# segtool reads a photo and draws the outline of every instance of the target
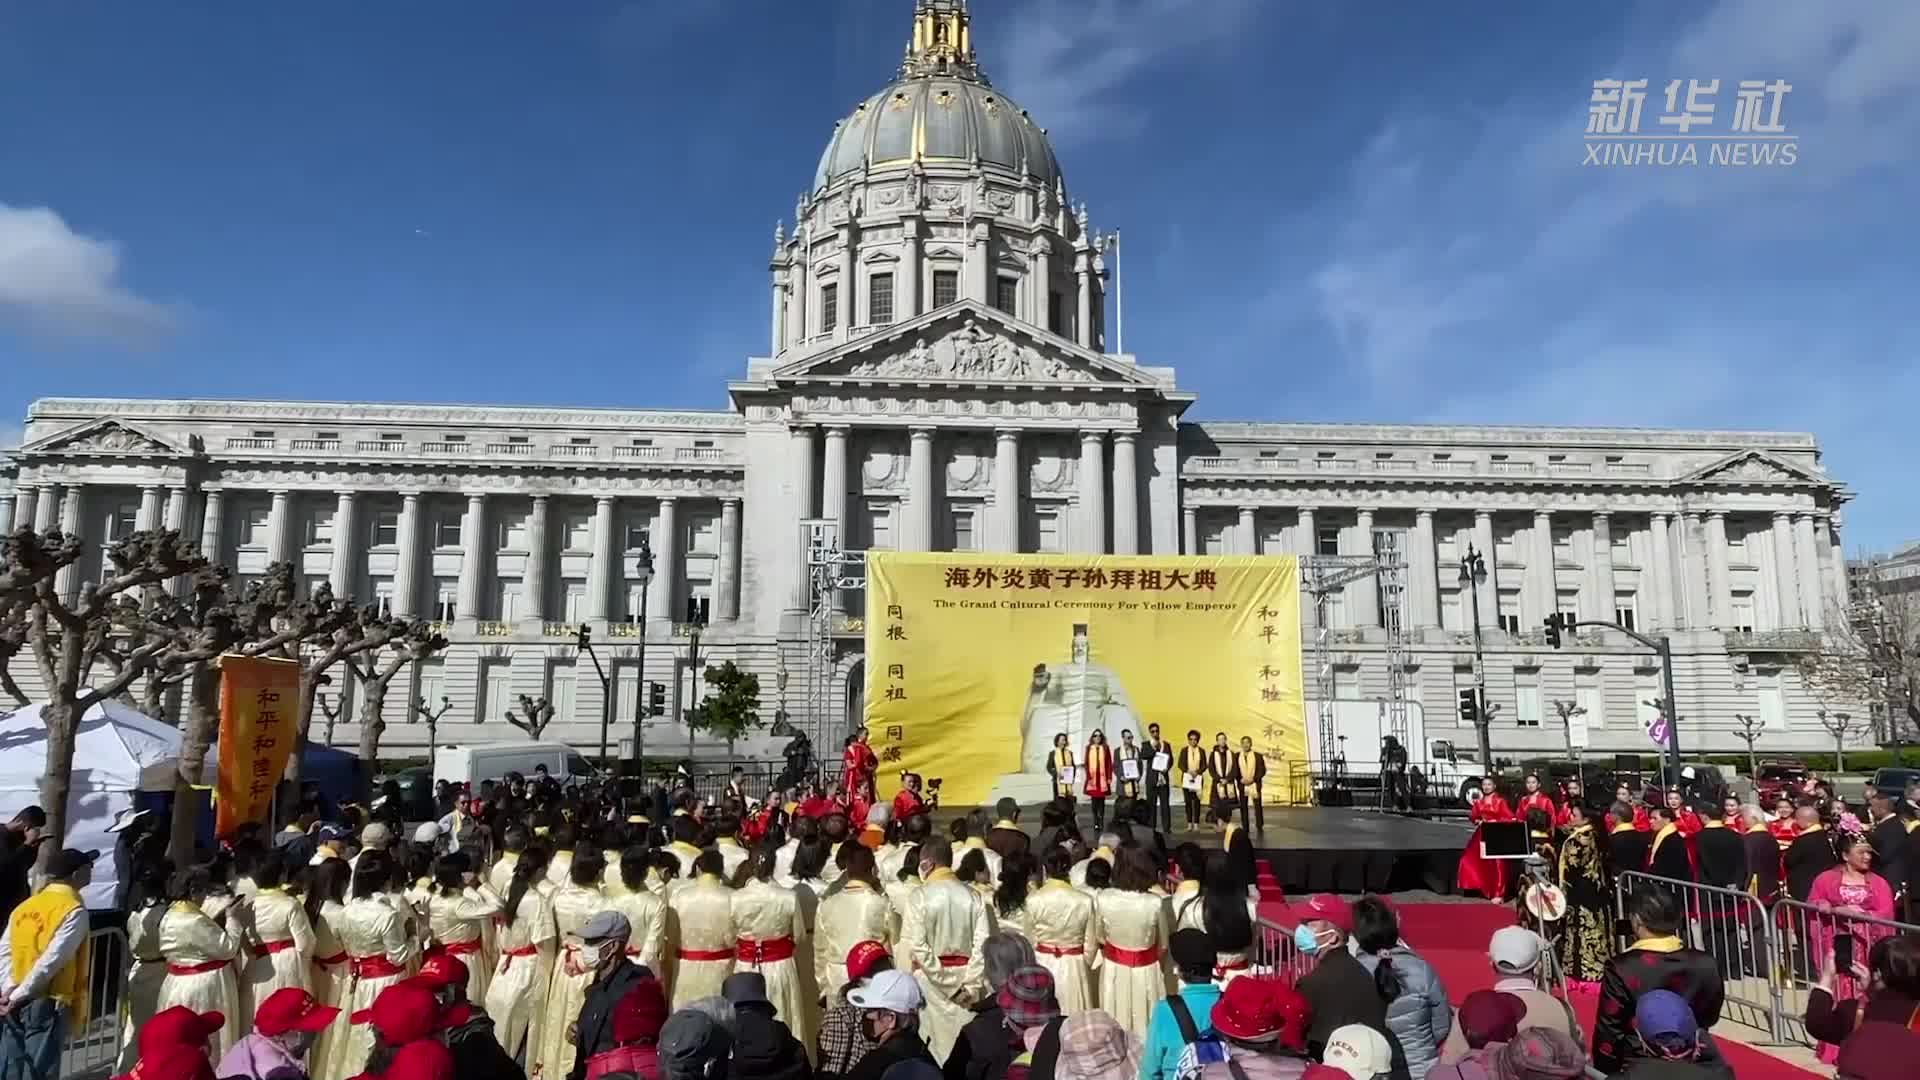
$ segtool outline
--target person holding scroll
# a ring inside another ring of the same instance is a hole
[[[1092,805],[1093,824],[1096,831],[1104,827],[1106,800],[1113,790],[1115,765],[1113,750],[1107,743],[1104,731],[1097,729],[1091,733],[1084,755],[1084,789]]]
[[[1046,762],[1046,770],[1052,779],[1054,797],[1070,804],[1074,803],[1076,776],[1074,755],[1070,747],[1068,733],[1062,732],[1054,736],[1054,747]]]
[[[1161,832],[1172,832],[1170,803],[1171,787],[1171,770],[1174,750],[1171,743],[1162,737],[1160,726],[1156,723],[1148,725],[1146,742],[1143,747],[1145,791],[1148,804],[1148,824],[1157,824]]]
[[[1121,799],[1131,801],[1141,798],[1141,781],[1146,771],[1143,750],[1135,741],[1132,729],[1123,729],[1121,733],[1122,743],[1116,754],[1116,764],[1119,774]]]
[[[1264,834],[1264,811],[1262,789],[1266,773],[1266,766],[1263,755],[1256,751],[1251,736],[1243,736],[1240,742],[1240,749],[1236,763],[1238,770],[1240,786],[1239,808],[1242,828],[1251,828],[1260,833]]]
[[[1225,732],[1217,732],[1214,746],[1208,756],[1207,772],[1212,778],[1210,803],[1213,808],[1231,808],[1239,803],[1240,781],[1236,760]]]
[[[1186,745],[1181,748],[1178,761],[1184,800],[1187,831],[1194,831],[1199,827],[1201,818],[1201,791],[1208,768],[1207,754],[1201,743],[1201,733],[1197,730],[1190,730],[1186,737]]]

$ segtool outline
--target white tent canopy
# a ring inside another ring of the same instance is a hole
[[[66,846],[82,850],[98,849],[102,854],[84,896],[89,908],[111,908],[117,884],[114,835],[105,831],[117,812],[132,806],[135,794],[149,777],[170,772],[180,744],[180,732],[116,701],[94,705],[83,717],[77,733],[68,808]],[[0,718],[0,821],[9,820],[23,808],[40,803],[39,781],[46,768],[48,734],[37,703]]]

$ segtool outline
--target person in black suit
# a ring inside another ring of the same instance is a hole
[[[1671,990],[1687,1001],[1701,1030],[1709,1029],[1717,1022],[1724,1004],[1724,984],[1710,955],[1685,945],[1680,936],[1683,915],[1682,900],[1675,893],[1650,882],[1637,888],[1627,899],[1626,909],[1634,940],[1625,951],[1608,961],[1603,975],[1592,1046],[1592,1066],[1610,1077],[1646,1054],[1632,1027],[1637,1001],[1642,994],[1655,989]]]
[[[1798,833],[1785,852],[1784,859],[1788,893],[1795,901],[1806,902],[1814,880],[1822,873],[1840,863],[1831,835],[1820,821],[1818,810],[1814,803],[1807,801],[1799,804],[1794,811]]]
[[[1650,807],[1649,813],[1653,834],[1648,857],[1648,872],[1658,877],[1691,883],[1695,880],[1695,873],[1688,849],[1688,840],[1681,832],[1672,810],[1664,805]]]
[[[1148,725],[1147,739],[1142,746],[1142,765],[1144,777],[1145,798],[1149,809],[1148,823],[1156,826],[1162,832],[1170,832],[1172,828],[1170,802],[1171,783],[1170,772],[1174,749],[1171,743],[1162,737],[1158,723]],[[1168,767],[1155,769],[1153,762],[1156,755],[1164,755]]]
[[[1612,809],[1612,818],[1615,822],[1607,838],[1607,852],[1611,870],[1614,875],[1627,872],[1646,874],[1652,836],[1651,832],[1637,830],[1633,824],[1633,810],[1630,804],[1617,801]]]
[[[1255,750],[1252,738],[1243,735],[1236,764],[1239,772],[1240,790],[1240,813],[1242,826],[1264,834],[1263,784],[1267,771],[1264,756]]]
[[[1201,733],[1197,730],[1191,730],[1186,734],[1187,744],[1180,749],[1177,763],[1182,776],[1182,786],[1185,808],[1187,831],[1198,829],[1201,819],[1202,802],[1199,787],[1191,778],[1196,777],[1204,778],[1208,771],[1208,755],[1201,743]]]
[[[1222,833],[1222,845],[1225,852],[1227,870],[1243,892],[1256,881],[1254,848],[1247,830],[1233,824],[1234,808],[1231,803],[1219,803],[1213,807],[1212,814],[1215,827]]]
[[[1709,803],[1700,808],[1704,827],[1695,840],[1698,856],[1700,884],[1744,893],[1748,877],[1747,855],[1743,837],[1723,821],[1724,809],[1720,803]],[[1714,955],[1722,977],[1740,977],[1744,974],[1740,929],[1742,921],[1750,917],[1751,906],[1739,897],[1708,893],[1701,896],[1699,914],[1707,950]]]
[[[1016,800],[1009,798],[1002,798],[997,801],[995,808],[996,817],[985,838],[986,846],[1004,859],[1029,853],[1031,849],[1031,838],[1019,824],[1020,809]]]
[[[1868,797],[1868,808],[1872,824],[1870,837],[1875,854],[1874,870],[1898,892],[1908,880],[1909,837],[1906,819],[1897,812],[1898,805],[1894,797],[1875,788],[1870,790]]]

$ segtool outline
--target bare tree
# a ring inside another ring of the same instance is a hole
[[[526,733],[531,740],[538,740],[555,716],[555,708],[544,696],[536,699],[523,694],[518,697],[521,711],[517,716],[513,710],[506,710],[505,718],[510,724]]]
[[[415,713],[424,718],[427,725],[429,743],[428,748],[429,768],[431,772],[437,756],[437,730],[439,721],[452,707],[449,697],[441,696],[438,710],[429,707],[424,698],[416,697],[413,707]]]
[[[397,676],[419,662],[448,648],[448,640],[432,630],[430,624],[418,620],[397,619],[381,615],[371,607],[364,612],[365,640],[378,642],[386,651],[384,658],[371,648],[347,657],[347,667],[363,688],[359,753],[363,762],[371,763],[377,756],[380,739],[385,730],[384,707],[389,687]]]
[[[1569,756],[1577,763],[1580,758],[1580,748],[1575,746],[1572,734],[1572,718],[1586,715],[1587,710],[1576,702],[1571,700],[1553,699],[1552,704],[1561,722]]]
[[[0,609],[25,618],[25,643],[32,649],[43,689],[42,718],[47,728],[46,763],[39,790],[52,842],[41,847],[42,858],[64,844],[76,738],[81,719],[97,704],[123,695],[175,642],[166,634],[129,635],[124,628],[142,619],[143,595],[150,606],[163,591],[156,586],[210,569],[208,561],[176,532],[168,530],[139,531],[119,541],[105,552],[108,570],[99,583],[85,582],[76,601],[69,602],[56,584],[60,571],[78,564],[85,548],[79,538],[54,531],[39,533],[24,528],[9,535],[0,554]],[[88,678],[103,649],[115,648],[112,670],[105,678]]]
[[[1733,714],[1739,728],[1733,733],[1744,742],[1747,748],[1749,774],[1757,783],[1758,777],[1757,756],[1755,746],[1757,739],[1763,730],[1763,722],[1755,716],[1744,714]]]
[[[1856,738],[1871,731],[1871,725],[1869,721],[1846,712],[1829,712],[1822,708],[1817,713],[1821,724],[1835,740],[1835,774],[1844,772],[1844,755],[1849,737]]]
[[[1861,591],[1850,608],[1829,613],[1828,624],[1839,627],[1871,661],[1869,676],[1877,683],[1876,719],[1886,721],[1885,741],[1897,745],[1907,741],[1909,735],[1920,735],[1920,588],[1902,587],[1906,582],[1882,567],[1871,566],[1861,580]]]

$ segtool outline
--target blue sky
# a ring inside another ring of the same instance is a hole
[[[992,78],[1052,131],[1073,197],[1125,237],[1128,348],[1148,363],[1176,365],[1206,418],[1756,427],[1814,431],[1859,499],[1846,512],[1848,545],[1882,548],[1920,533],[1911,434],[1919,393],[1920,5],[1907,0],[1806,4],[1776,0],[1571,4],[1286,3],[1281,0],[974,0],[981,59]],[[789,216],[835,120],[889,77],[905,41],[911,0],[418,0],[406,4],[0,3],[0,439],[10,443],[30,399],[55,394],[293,397],[722,408],[723,381],[766,347],[766,263],[775,221]],[[1582,137],[1592,79],[1651,79],[1643,129],[1652,131],[1667,79],[1720,78],[1722,126],[1738,79],[1786,77],[1800,163],[1773,169],[1583,169]]]

